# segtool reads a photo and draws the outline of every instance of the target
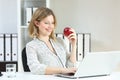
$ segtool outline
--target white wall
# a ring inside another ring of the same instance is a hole
[[[120,36],[119,38],[120,30],[120,0],[50,0],[50,7],[55,13],[57,17],[58,24],[58,28],[55,30],[58,32],[62,32],[64,27],[69,26],[73,27],[76,31],[76,32],[83,33],[91,33],[91,37],[92,41],[91,46],[92,46],[91,50],[94,51],[107,51],[116,50],[120,50]]]
[[[17,33],[17,0],[0,0],[0,33]]]

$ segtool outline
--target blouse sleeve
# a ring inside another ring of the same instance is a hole
[[[27,59],[27,63],[29,67],[31,72],[35,74],[45,74],[45,70],[47,66],[45,64],[41,64],[38,60],[37,56],[37,52],[35,48],[33,46],[27,45],[26,45],[26,51]]]

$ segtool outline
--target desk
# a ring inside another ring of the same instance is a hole
[[[63,78],[54,76],[55,75],[33,75],[32,73],[28,72],[18,72],[16,73],[16,77],[12,78],[7,78],[6,73],[4,72],[2,77],[0,77],[0,80],[120,80],[120,72],[115,72],[113,73],[109,76],[95,77],[88,78],[74,79]]]

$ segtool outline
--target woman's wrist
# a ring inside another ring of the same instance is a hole
[[[61,74],[64,73],[64,68],[61,68],[59,69]]]
[[[60,73],[62,74],[67,73],[67,68],[60,68]]]

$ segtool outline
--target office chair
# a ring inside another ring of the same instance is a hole
[[[0,76],[2,76],[3,75],[0,71]]]
[[[22,58],[23,68],[25,72],[30,72],[30,70],[27,64],[27,60],[26,53],[26,47],[24,47],[24,49],[22,51]]]

